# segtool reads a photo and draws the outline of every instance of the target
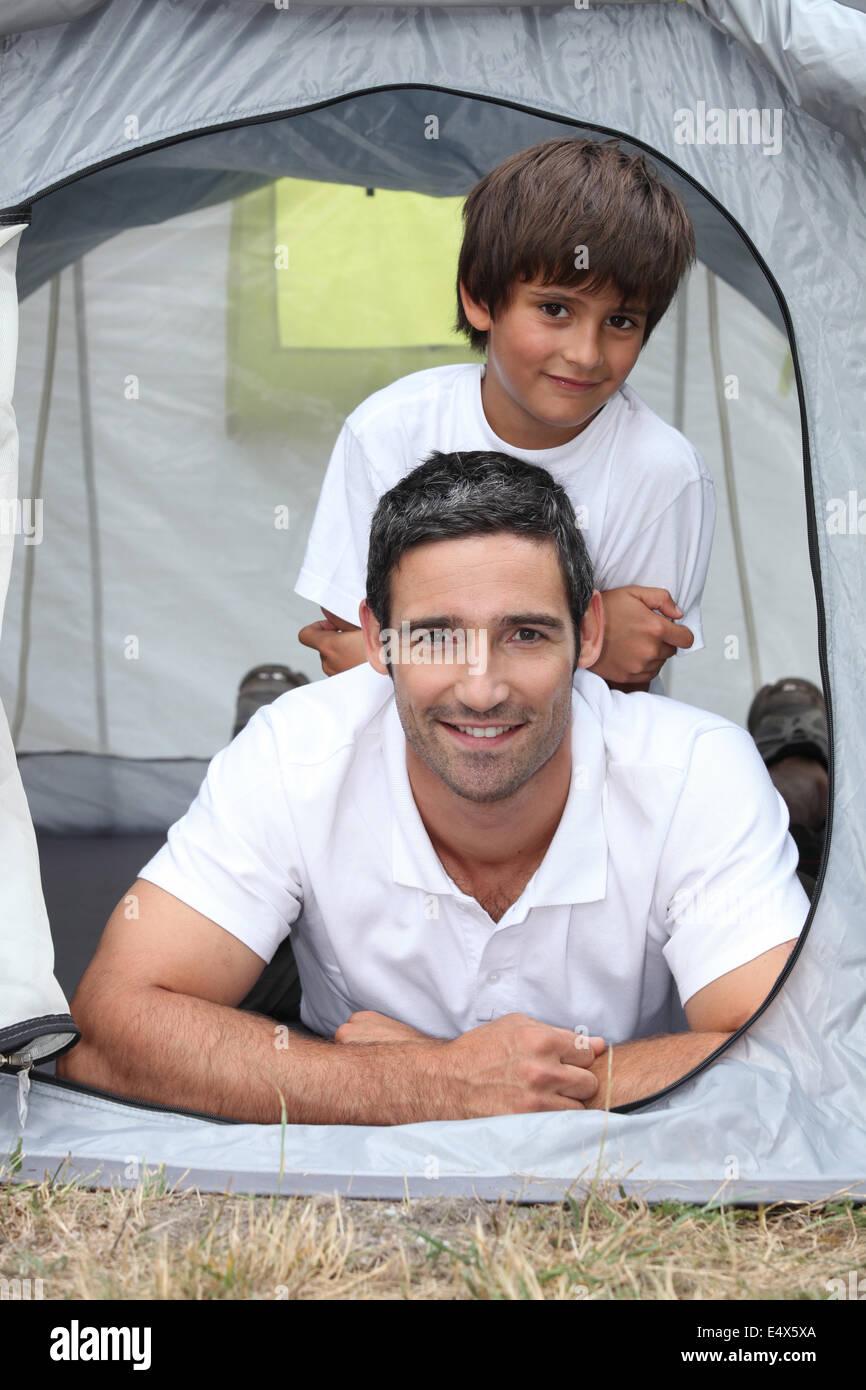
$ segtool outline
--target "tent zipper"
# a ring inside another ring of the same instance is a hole
[[[231,1125],[244,1123],[226,1116],[177,1106],[172,1106],[157,1102],[148,1102],[106,1091],[48,1073],[35,1071],[34,1076],[38,1081],[63,1089],[67,1089],[98,1098],[108,1100],[127,1107],[180,1115],[222,1124]]]
[[[34,1067],[34,1059],[30,1051],[11,1054],[0,1054],[0,1066],[16,1066],[17,1086],[17,1109],[19,1125],[22,1130],[26,1123],[29,1104],[28,1099],[31,1086],[31,1073]]]
[[[26,1051],[25,1052],[6,1054],[0,1053],[0,1067],[7,1066],[13,1067],[19,1069],[23,1068],[29,1070],[34,1066],[34,1058],[30,1052]]]

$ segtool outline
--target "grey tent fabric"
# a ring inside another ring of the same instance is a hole
[[[856,11],[863,10],[862,1],[853,9],[830,0],[688,0],[693,9],[765,65],[776,76],[799,107],[823,123],[862,144],[866,133],[863,74],[866,22]]]
[[[70,22],[105,4],[107,0],[4,0],[3,12],[0,16],[0,34],[13,34],[36,28]]]
[[[318,108],[320,130],[339,117],[329,104],[386,89],[410,132],[419,115],[440,115],[437,157],[470,176],[471,108],[439,102],[439,92],[478,99],[495,117],[499,104],[630,140],[668,161],[729,216],[768,267],[788,314],[809,471],[806,497],[834,743],[832,834],[823,880],[790,975],[760,1017],[721,1059],[669,1095],[625,1114],[525,1116],[384,1130],[289,1126],[283,1139],[270,1127],[227,1125],[131,1107],[37,1081],[22,1138],[35,1164],[69,1154],[104,1182],[131,1153],[214,1178],[228,1168],[249,1175],[250,1190],[273,1190],[282,1163],[288,1191],[335,1177],[389,1190],[407,1174],[417,1185],[434,1169],[460,1190],[510,1190],[534,1178],[548,1195],[600,1163],[659,1192],[702,1195],[731,1180],[740,1196],[821,1195],[863,1180],[866,1029],[862,889],[866,868],[866,756],[861,737],[866,562],[857,517],[866,454],[861,406],[866,384],[863,327],[851,312],[866,292],[863,221],[866,181],[862,157],[863,17],[854,9],[813,0],[770,8],[768,0],[682,5],[613,5],[525,10],[435,7],[395,15],[388,9],[186,4],[114,0],[76,23],[12,35],[4,47],[0,80],[0,208],[8,227],[33,203],[33,225],[21,237],[39,239],[38,200],[67,195],[64,226],[79,255],[97,233],[88,189],[147,150],[151,172],[197,168],[191,138],[206,133],[218,162],[214,183],[194,193],[203,208],[219,193],[219,141],[226,132]],[[679,111],[695,118],[715,99],[721,107],[781,114],[780,146],[677,139]],[[320,178],[353,183],[369,163],[407,182],[406,154],[372,138],[368,149],[323,140]],[[32,911],[0,916],[0,947],[10,958],[28,933],[44,947],[42,897],[28,860],[2,885]],[[20,1131],[14,1078],[0,1078],[0,1151],[15,1143]],[[57,250],[40,264],[33,249],[31,288],[67,261]],[[420,122],[415,155],[420,164],[434,159]],[[2,299],[3,332],[14,345],[13,307]],[[631,54],[630,81],[606,55]],[[828,527],[842,501],[854,523]],[[11,478],[13,431],[7,424],[5,446]],[[7,786],[21,816],[20,781]],[[8,380],[0,405],[10,420]]]
[[[216,1191],[300,1193],[341,1191],[354,1196],[391,1197],[462,1194],[494,1198],[503,1195],[527,1201],[555,1201],[586,1190],[598,1173],[647,1200],[765,1202],[818,1199],[841,1193],[864,1201],[862,1132],[854,1118],[829,1132],[800,1125],[805,1096],[787,1084],[745,1042],[696,1081],[687,1083],[669,1098],[632,1115],[564,1112],[382,1128],[347,1126],[266,1126],[214,1123],[191,1116],[123,1105],[109,1098],[34,1080],[30,1094],[21,1175],[39,1181],[47,1171],[95,1185],[132,1184],[164,1164],[167,1182]],[[0,1136],[18,1133],[16,1079],[0,1076]],[[743,1115],[761,1116],[761,1125],[744,1130]],[[768,1129],[777,1141],[767,1145]]]

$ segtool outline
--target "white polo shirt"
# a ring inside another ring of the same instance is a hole
[[[566,490],[574,506],[594,568],[597,587],[602,591],[633,584],[667,588],[683,611],[682,623],[694,632],[693,652],[703,647],[700,606],[709,561],[715,518],[713,483],[702,457],[682,434],[659,417],[628,384],[623,384],[581,433],[563,445],[544,449],[517,448],[498,437],[485,417],[481,397],[482,363],[443,365],[408,375],[372,395],[351,413],[337,438],[323,483],[295,592],[357,625],[359,604],[365,593],[370,522],[379,497],[434,451],[487,450],[504,452],[547,469]]]
[[[355,1010],[374,1009],[438,1037],[451,1037],[514,1010],[563,1027],[583,1026],[613,1042],[684,1027],[681,1004],[710,981],[800,933],[809,904],[796,876],[797,850],[787,831],[788,815],[747,732],[717,716],[652,694],[611,692],[601,678],[579,670],[572,697],[573,780],[561,820],[537,873],[498,923],[452,881],[432,847],[413,797],[406,767],[406,744],[389,680],[366,665],[287,693],[258,711],[234,741],[213,758],[196,799],[141,874],[233,934],[267,962],[290,930],[303,990],[301,1020],[318,1034],[331,1035]]]

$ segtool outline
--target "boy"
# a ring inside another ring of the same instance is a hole
[[[483,178],[466,198],[458,277],[458,326],[487,357],[486,364],[448,365],[414,373],[373,394],[350,415],[339,436],[325,477],[296,592],[321,605],[325,618],[302,629],[298,640],[318,650],[327,676],[365,660],[357,609],[364,596],[369,523],[378,498],[434,450],[500,450],[547,468],[568,491],[586,540],[604,602],[606,638],[595,672],[619,689],[663,689],[655,678],[674,651],[703,646],[699,612],[716,516],[712,482],[701,457],[681,434],[661,420],[624,382],[695,255],[694,232],[682,202],[648,168],[642,155],[628,156],[617,144],[556,138],[519,152]]]

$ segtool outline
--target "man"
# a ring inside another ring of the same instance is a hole
[[[545,470],[498,453],[432,455],[380,499],[372,524],[365,600],[360,609],[369,665],[295,690],[262,709],[212,763],[196,800],[134,886],[138,920],[119,904],[72,1005],[84,1039],[60,1064],[62,1074],[109,1090],[256,1122],[279,1122],[283,1098],[289,1122],[382,1124],[628,1103],[672,1083],[719,1048],[760,1007],[783,968],[807,913],[784,807],[747,732],[716,716],[649,694],[616,692],[590,672],[603,642],[603,609],[568,495]],[[320,1037],[303,1036],[236,1008],[290,930],[303,988],[302,1021]]]

